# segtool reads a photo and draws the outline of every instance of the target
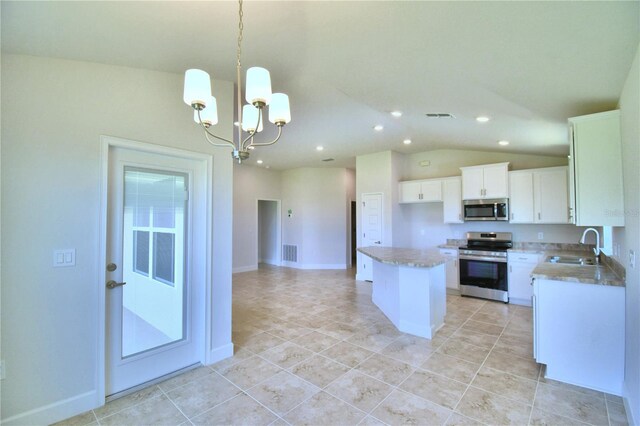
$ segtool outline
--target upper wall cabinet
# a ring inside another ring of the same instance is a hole
[[[570,223],[568,204],[568,186],[567,181],[568,167],[551,167],[539,169],[525,170],[509,172],[510,223],[532,223],[563,224]]]
[[[499,163],[495,164],[466,167],[461,167],[462,175],[462,192],[464,200],[473,199],[508,198],[508,167],[509,163]]]
[[[435,202],[442,201],[442,179],[430,179],[428,180],[407,181],[399,183],[399,203],[414,203]]]
[[[449,178],[442,179],[443,191],[443,218],[444,223],[463,223],[462,212],[462,184],[461,177],[453,177]]]
[[[619,110],[572,118],[569,119],[570,141],[569,202],[574,216],[575,224],[581,226],[624,226],[624,208],[620,127],[620,117]]]

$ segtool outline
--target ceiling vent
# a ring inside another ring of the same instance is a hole
[[[320,161],[327,162],[331,162],[335,160],[332,158],[326,158],[328,159],[324,159]]]
[[[427,113],[425,114],[427,118],[454,118],[456,117],[452,114],[448,113]]]

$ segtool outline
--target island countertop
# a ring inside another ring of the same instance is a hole
[[[429,268],[446,263],[449,259],[445,256],[441,255],[437,249],[428,249],[424,250],[420,249],[372,246],[367,247],[363,247],[356,249],[360,252],[382,263],[393,265],[405,266],[423,268]]]

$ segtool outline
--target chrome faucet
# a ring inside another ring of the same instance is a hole
[[[591,227],[586,229],[583,233],[581,238],[580,241],[581,244],[585,244],[585,240],[586,236],[589,231],[593,231],[595,233],[596,239],[596,244],[594,249],[593,250],[595,254],[596,263],[599,263],[600,247],[600,236],[598,231],[594,228]]]

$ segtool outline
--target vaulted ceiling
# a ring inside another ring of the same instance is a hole
[[[640,1],[497,1],[428,1],[249,1],[244,4],[243,66],[262,66],[270,70],[274,91],[289,93],[293,117],[277,145],[255,151],[250,161],[261,159],[273,169],[323,165],[352,166],[356,155],[391,149],[407,154],[441,148],[491,150],[565,156],[568,151],[566,121],[568,117],[614,109],[640,40]],[[202,68],[218,79],[234,81],[237,28],[237,3],[232,1],[120,2],[16,2],[2,1],[2,52],[55,57],[150,69],[182,74],[187,68]],[[455,118],[426,118],[426,113],[451,113]],[[480,124],[475,118],[485,114],[491,120]],[[176,120],[190,120],[189,108],[185,104],[185,116]],[[399,119],[389,115],[395,109],[404,113]],[[377,123],[385,126],[381,132],[372,130]],[[498,140],[509,140],[509,146],[498,146]],[[324,158],[334,158],[335,162],[323,163]],[[409,137],[411,145],[402,144]]]

